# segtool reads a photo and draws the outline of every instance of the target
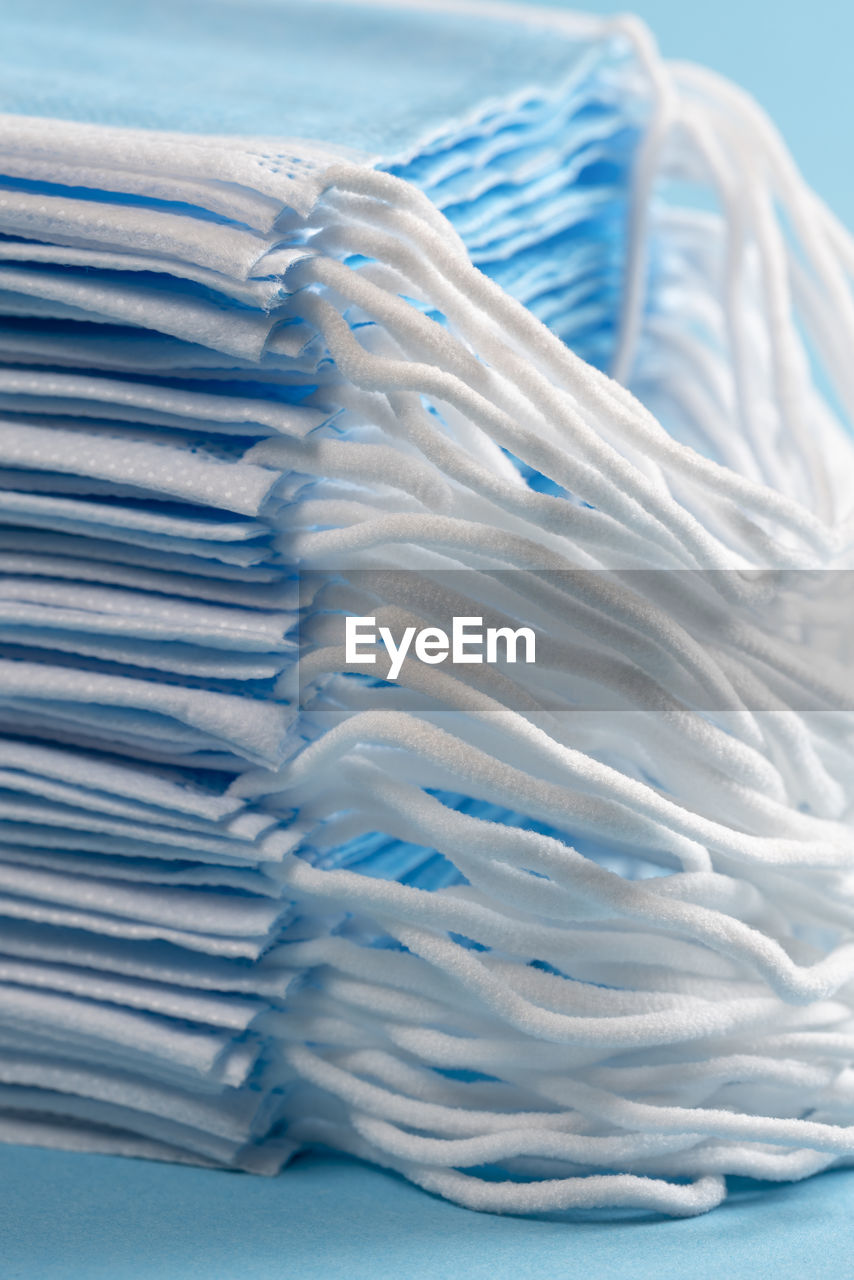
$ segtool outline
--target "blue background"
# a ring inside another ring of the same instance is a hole
[[[854,1229],[851,1224],[854,1171],[835,1171],[796,1185],[767,1186],[738,1182],[729,1200],[710,1214],[689,1220],[595,1221],[535,1221],[473,1213],[438,1200],[392,1175],[344,1159],[304,1155],[276,1179],[93,1156],[0,1147],[0,1274],[7,1280],[579,1280],[850,1280],[854,1273]]]
[[[532,1221],[478,1215],[441,1202],[390,1174],[335,1157],[303,1156],[275,1180],[105,1158],[0,1146],[0,1272],[5,1280],[353,1280],[600,1280],[674,1277],[678,1280],[796,1280],[851,1280],[854,1275],[854,1171],[836,1171],[797,1185],[774,1186],[736,1181],[730,1199],[711,1215],[692,1220]],[[638,0],[633,9],[653,27],[665,55],[695,59],[729,75],[751,90],[776,120],[808,179],[850,227],[854,225],[854,77],[851,70],[854,7],[845,0]],[[607,14],[614,6],[592,1],[586,9]]]

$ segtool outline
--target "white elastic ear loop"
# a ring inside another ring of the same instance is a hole
[[[534,376],[530,364],[522,363],[506,348],[493,371],[469,358],[464,378],[470,391],[480,387],[484,396],[500,392],[494,402],[515,416],[517,438],[505,441],[516,453],[557,478],[554,467],[566,468],[567,457],[561,448],[550,456],[543,454],[543,432],[557,441],[549,414],[556,413],[563,432],[571,431],[575,442],[590,461],[584,465],[579,455],[574,462],[578,478],[563,477],[564,486],[585,493],[585,484],[592,498],[601,485],[589,468],[594,466],[618,486],[607,499],[600,493],[593,499],[605,509],[633,488],[640,490],[631,519],[634,527],[643,527],[648,517],[638,514],[657,511],[660,522],[678,525],[679,539],[701,544],[706,556],[714,555],[700,526],[668,499],[662,482],[654,483],[593,433],[572,407],[571,398],[542,381],[540,399],[546,395],[546,415],[539,424],[540,440],[518,425],[520,417],[528,418],[537,402],[527,389],[522,400],[499,371],[510,362],[515,376],[528,381]],[[436,384],[432,393],[442,399],[450,397],[457,377],[453,367],[460,364],[461,356],[448,360],[449,337],[447,332],[386,291],[370,284],[366,271],[355,272],[332,260],[316,258],[306,265],[303,275],[323,281],[391,324],[396,319],[407,329],[421,332],[423,345],[447,374],[444,397]],[[357,350],[333,316],[327,312],[324,332],[340,365],[358,383],[363,386],[365,374],[352,360]],[[421,370],[420,384],[412,389],[428,390],[423,380],[434,381],[421,365],[411,365],[409,375]],[[308,300],[304,305],[317,324],[324,324],[316,303]],[[363,251],[381,252],[369,243],[363,243]],[[394,377],[388,364],[384,375],[387,380]],[[364,231],[361,240],[371,240],[370,231]],[[496,419],[490,421],[494,432]]]
[[[530,333],[541,358],[545,358],[561,379],[565,378],[567,369],[573,369],[573,386],[587,404],[605,406],[612,422],[627,418],[626,408],[631,405],[634,431],[642,428],[645,447],[685,468],[698,479],[705,477],[723,492],[731,491],[732,497],[741,502],[760,503],[758,510],[763,509],[789,523],[794,518],[801,535],[827,544],[827,532],[802,509],[768,490],[762,490],[729,472],[710,463],[665,435],[652,417],[621,388],[578,360],[523,308],[510,299],[488,279],[470,267],[464,271],[461,264],[454,267],[455,278],[465,278],[469,291],[469,305],[475,301],[484,312],[491,311],[493,324],[507,323],[510,332],[516,328],[521,332]],[[329,175],[330,183],[349,190],[386,192],[389,180],[387,175],[336,170]],[[429,203],[418,193],[399,191],[396,204],[404,208],[415,205],[419,210]],[[442,264],[441,240],[436,236],[437,252],[431,255],[431,261]],[[447,302],[441,308],[448,314]]]
[[[749,96],[714,73],[688,63],[673,63],[675,75],[680,83],[694,89],[711,104],[730,115],[742,145],[763,162],[799,238],[809,267],[815,271],[827,295],[827,307],[835,315],[837,327],[854,340],[854,299],[850,285],[840,267],[840,260],[850,265],[854,257],[850,236],[803,181],[778,133],[765,114]],[[838,371],[837,385],[851,413],[853,388],[849,369],[843,365]]]
[[[653,186],[662,150],[677,114],[677,96],[671,75],[660,57],[649,29],[635,17],[620,14],[614,21],[614,29],[628,39],[650,85],[653,106],[650,120],[633,161],[629,222],[625,254],[626,266],[617,329],[617,340],[610,374],[618,383],[627,384],[640,330],[646,285],[648,216]]]
[[[630,526],[646,530],[658,526],[654,536],[666,547],[685,556],[675,532],[662,528],[657,518],[649,515],[636,499],[604,482],[601,474],[590,465],[569,458],[535,439],[532,433],[525,433],[524,443],[520,443],[518,424],[501,410],[495,408],[476,392],[432,366],[410,362],[396,362],[370,355],[352,335],[350,328],[331,304],[313,294],[303,295],[302,310],[321,330],[337,363],[348,378],[361,388],[369,390],[388,389],[419,392],[450,403],[486,428],[493,437],[572,490],[581,489],[592,502]],[[704,535],[698,535],[705,558],[716,564],[716,557]]]

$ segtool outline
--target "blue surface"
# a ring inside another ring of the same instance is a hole
[[[340,1159],[303,1157],[275,1181],[182,1168],[0,1146],[0,1274],[4,1280],[316,1280],[584,1280],[707,1280],[850,1280],[854,1275],[854,1171],[836,1172],[793,1186],[738,1185],[729,1201],[707,1217],[682,1221],[582,1222],[530,1221],[477,1215],[445,1204],[385,1173]],[[667,56],[692,58],[724,72],[751,90],[775,118],[807,177],[850,226],[854,226],[854,149],[851,144],[854,92],[850,63],[854,6],[832,0],[724,0],[692,4],[682,0],[639,0],[632,7],[652,26]],[[58,0],[32,7],[1,0],[0,17],[13,61],[22,51],[7,36],[12,15],[41,19],[44,48],[56,33],[49,14],[81,10]],[[169,59],[150,71],[167,81],[175,68]],[[588,0],[587,10],[606,14],[619,5]],[[164,5],[179,23],[181,6]],[[153,112],[158,100],[157,83],[151,79]],[[43,109],[54,91],[47,77]],[[141,12],[122,0],[113,9]]]
[[[503,1280],[834,1280],[854,1277],[854,1171],[836,1171],[797,1185],[740,1184],[723,1207],[704,1217],[685,1220],[585,1221],[533,1221],[477,1214],[439,1201],[391,1175],[344,1159],[315,1155],[299,1158],[276,1180],[113,1158],[0,1147],[0,1232],[3,1280]]]

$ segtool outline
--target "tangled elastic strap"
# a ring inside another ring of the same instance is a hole
[[[696,635],[633,580],[582,570],[712,570],[719,611],[769,609],[768,578],[744,571],[848,568],[854,449],[839,416],[854,407],[853,244],[802,182],[765,118],[746,98],[708,72],[659,63],[640,30],[623,23],[636,42],[656,107],[635,163],[629,246],[613,369],[648,405],[582,360],[470,263],[451,227],[414,188],[391,176],[340,166],[309,222],[319,254],[292,268],[300,316],[317,328],[334,363],[347,438],[258,445],[261,455],[308,477],[300,502],[285,513],[281,545],[307,571],[333,565],[340,581],[319,602],[302,675],[317,690],[304,719],[304,745],[279,772],[246,775],[235,787],[316,825],[287,863],[286,883],[305,922],[288,960],[309,974],[277,1028],[296,1081],[287,1097],[288,1137],[353,1151],[465,1206],[508,1212],[627,1205],[686,1215],[710,1209],[725,1196],[724,1174],[796,1179],[854,1157],[854,939],[851,722],[844,705],[844,661],[812,666],[751,622]],[[462,610],[440,571],[464,568],[494,617],[538,616],[548,641],[537,665],[499,676],[477,666],[468,680],[408,661],[396,686],[366,690],[341,676],[344,654],[321,623],[324,609],[376,614],[379,622]],[[573,714],[592,688],[624,699],[622,713]],[[381,850],[393,846],[411,851],[407,875],[382,872]],[[418,593],[386,569],[419,569]],[[538,488],[523,481],[518,462],[552,483]],[[703,695],[679,697],[677,670]],[[675,595],[692,588],[675,572]]]

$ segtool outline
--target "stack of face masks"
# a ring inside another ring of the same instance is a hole
[[[852,447],[842,423],[854,397],[847,352],[854,337],[851,242],[803,185],[765,119],[730,87],[692,68],[664,68],[638,26],[496,7],[194,4],[146,5],[144,30],[133,32],[98,2],[52,24],[4,14],[16,55],[0,105],[0,391],[0,1137],[273,1172],[299,1147],[320,1142],[371,1159],[467,1206],[517,1212],[606,1205],[698,1213],[720,1202],[727,1172],[789,1179],[850,1159],[853,962],[847,649],[825,575],[848,564]],[[409,657],[389,681],[381,649],[355,674],[341,640],[348,614],[400,633],[468,616],[537,633],[537,662],[443,667]],[[177,74],[192,32],[194,75]]]

